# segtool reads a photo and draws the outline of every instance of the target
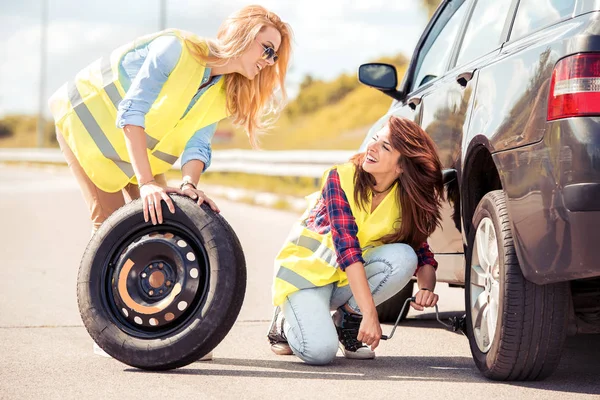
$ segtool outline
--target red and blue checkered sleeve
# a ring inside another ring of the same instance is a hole
[[[337,170],[333,169],[328,176],[323,191],[323,195],[330,223],[333,240],[336,251],[338,265],[343,271],[348,266],[358,262],[364,263],[359,241],[357,237],[358,229],[347,198],[342,188]]]
[[[439,263],[435,260],[434,255],[429,246],[427,242],[423,242],[420,248],[416,252],[418,259],[418,265],[415,274],[422,266],[427,264],[431,265],[436,270]]]

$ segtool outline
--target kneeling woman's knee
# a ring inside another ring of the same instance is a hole
[[[305,344],[304,351],[300,354],[300,358],[308,364],[317,365],[325,365],[330,363],[335,359],[338,348],[338,340],[337,335],[331,338],[328,334],[322,337],[316,338],[310,342]]]
[[[418,262],[418,258],[416,253],[412,247],[407,244],[401,243],[393,243],[386,246],[390,246],[388,259],[391,265],[394,272],[403,272],[412,270],[412,271],[416,270]]]

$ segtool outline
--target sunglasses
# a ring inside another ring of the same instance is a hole
[[[268,60],[272,59],[273,63],[277,63],[278,57],[277,53],[273,47],[269,46],[267,46],[259,42],[259,43],[263,48],[264,49],[263,53],[261,57],[264,60]]]

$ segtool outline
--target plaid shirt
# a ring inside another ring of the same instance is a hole
[[[309,230],[321,234],[328,234],[331,230],[337,257],[337,262],[342,270],[353,263],[360,262],[364,264],[360,244],[357,237],[358,229],[347,198],[341,187],[339,176],[336,169],[332,169],[327,178],[325,185],[317,203],[303,223]],[[424,265],[430,264],[436,269],[438,264],[426,241],[416,252],[418,259],[417,271]]]

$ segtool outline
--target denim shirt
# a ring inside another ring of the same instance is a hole
[[[119,67],[119,79],[126,93],[118,108],[116,124],[120,129],[127,125],[135,125],[145,128],[145,116],[156,99],[168,77],[175,67],[180,57],[182,50],[182,43],[174,36],[161,36],[145,45],[131,51],[124,56]],[[188,142],[181,157],[181,166],[192,160],[201,160],[204,164],[204,171],[210,166],[212,154],[211,141],[217,126],[217,122],[196,131]],[[191,108],[205,91],[220,80],[222,76],[215,76],[210,79],[210,68],[205,68],[202,84],[209,83],[195,94],[182,117],[186,115]]]

